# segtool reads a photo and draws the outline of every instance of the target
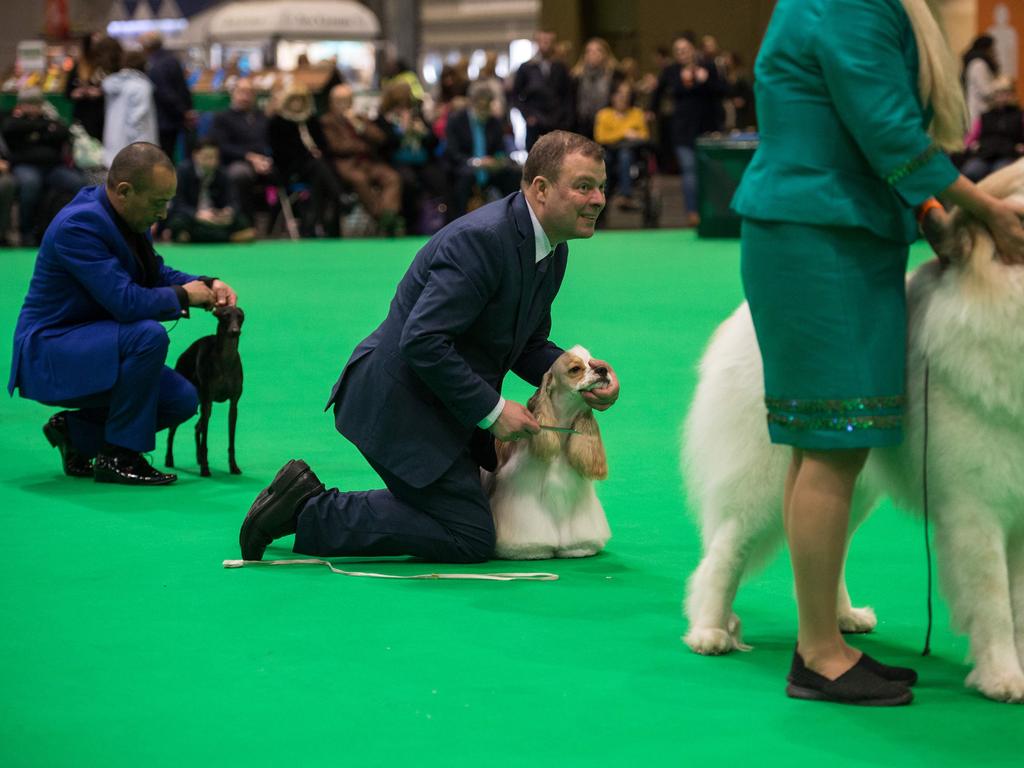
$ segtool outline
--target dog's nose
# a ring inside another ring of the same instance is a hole
[[[603,366],[598,366],[592,369],[600,376],[603,377],[607,377],[608,373],[607,367]]]

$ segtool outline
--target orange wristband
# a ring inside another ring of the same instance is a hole
[[[916,217],[918,225],[921,226],[929,211],[935,209],[945,211],[944,207],[936,198],[932,197],[925,201],[917,210]]]

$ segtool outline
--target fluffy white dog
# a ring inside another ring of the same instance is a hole
[[[884,493],[905,509],[922,510],[926,370],[928,374],[928,496],[941,582],[956,628],[969,636],[974,668],[965,681],[991,699],[1024,702],[1024,338],[1024,268],[996,261],[994,243],[986,229],[962,212],[955,212],[947,242],[952,244],[948,267],[934,260],[918,268],[907,283],[909,332],[905,439],[901,447],[873,450],[857,487],[851,517],[851,533]],[[690,579],[684,609],[690,625],[684,640],[698,654],[719,654],[744,647],[732,605],[742,577],[766,561],[782,541],[782,491],[790,454],[788,446],[771,446],[767,434],[761,361],[748,308],[744,304],[717,329],[701,363],[699,385],[685,425],[682,463],[692,505],[699,509],[705,555]],[[843,631],[870,631],[877,623],[871,608],[853,608],[843,579],[837,606]],[[981,186],[996,197],[1024,194],[1024,160],[989,177]]]
[[[594,481],[607,478],[607,463],[599,429],[590,407],[583,399],[582,392],[609,385],[606,369],[590,367],[590,353],[582,347],[576,346],[560,355],[527,405],[540,424],[575,432],[544,430],[524,441],[497,443],[498,466],[494,474],[484,473],[484,486],[489,494],[496,527],[496,557],[507,559],[546,559],[556,557],[586,557],[600,552],[611,535],[603,509],[594,491]]]

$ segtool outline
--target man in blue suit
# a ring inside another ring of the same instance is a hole
[[[155,145],[137,142],[121,150],[111,164],[106,185],[83,189],[56,217],[44,235],[27,295],[16,325],[9,393],[18,388],[22,397],[74,410],[57,413],[44,427],[45,436],[61,453],[65,474],[105,482],[141,485],[165,485],[177,477],[154,470],[141,454],[155,448],[155,432],[190,418],[196,411],[198,397],[192,384],[164,364],[168,347],[168,334],[159,321],[186,317],[190,306],[210,307],[236,304],[235,293],[223,282],[179,272],[165,265],[153,249],[149,226],[163,218],[176,189],[175,170],[168,157]]]
[[[535,387],[562,350],[548,339],[551,325],[550,308],[566,270],[568,239],[592,236],[605,200],[606,177],[602,147],[581,136],[557,130],[539,139],[525,162],[522,191],[483,207],[445,227],[421,249],[398,286],[387,318],[352,354],[331,395],[337,429],[355,444],[388,488],[362,492],[328,491],[304,461],[289,461],[254,502],[239,532],[242,557],[257,561],[273,539],[296,532],[295,552],[325,556],[412,555],[439,562],[478,562],[491,558],[496,538],[489,502],[480,482],[480,466],[494,468],[494,439],[515,440],[540,431],[537,421],[523,405],[501,398],[501,383],[510,369]],[[618,397],[618,381],[606,362],[593,360],[591,365],[608,367],[612,384],[585,396],[598,411],[610,407]]]

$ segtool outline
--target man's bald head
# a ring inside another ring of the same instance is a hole
[[[160,147],[147,142],[136,142],[125,147],[116,155],[109,169],[106,182],[108,189],[114,190],[121,182],[127,182],[138,190],[146,189],[151,183],[154,169],[160,165],[174,173],[174,165]]]
[[[122,149],[115,157],[108,172],[106,187],[107,196],[114,208],[135,232],[143,232],[154,223],[165,218],[167,207],[176,190],[176,177],[174,167],[167,155],[157,146],[146,142],[137,142]]]

